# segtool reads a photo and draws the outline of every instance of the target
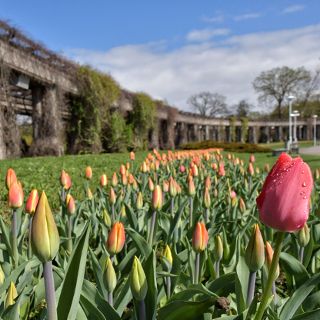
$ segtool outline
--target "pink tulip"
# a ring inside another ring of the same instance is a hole
[[[299,157],[293,159],[285,153],[282,153],[265,180],[262,190],[256,201],[260,214],[260,220],[268,226],[283,231],[292,232],[301,229],[307,220],[309,215],[309,206],[310,196],[313,186],[313,180],[311,171],[308,165]]]

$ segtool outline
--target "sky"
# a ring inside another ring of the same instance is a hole
[[[191,95],[204,91],[216,92],[225,95],[230,106],[244,99],[260,108],[267,106],[260,106],[252,86],[252,81],[263,71],[286,65],[294,68],[302,66],[313,72],[320,67],[320,1],[252,0],[168,0],[156,1],[138,0],[134,1],[82,0],[75,1],[67,0],[44,1],[32,0],[24,1],[12,0],[8,1],[0,0],[0,18],[23,30],[27,35],[44,44],[49,48],[81,63],[89,64],[98,69],[112,75],[123,88],[133,91],[143,91],[155,98],[165,100],[170,104],[184,110],[192,110],[187,101]]]

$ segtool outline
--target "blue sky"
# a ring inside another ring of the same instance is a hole
[[[21,1],[0,1],[0,17],[19,27],[36,40],[43,42],[48,47],[83,63],[89,63],[102,70],[111,73],[121,85],[128,89],[145,91],[157,98],[162,98],[183,109],[189,109],[186,100],[191,94],[204,90],[221,93],[227,96],[227,101],[231,104],[246,98],[257,105],[256,97],[251,84],[254,78],[263,70],[282,65],[297,67],[303,65],[312,71],[319,65],[320,47],[320,23],[319,19],[320,2],[316,0],[304,1],[217,1],[184,1],[180,0],[146,1],[69,1]]]

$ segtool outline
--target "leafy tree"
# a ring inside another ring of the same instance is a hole
[[[250,107],[251,107],[247,100],[244,99],[240,101],[239,102],[236,106],[236,113],[238,117],[247,117],[250,111]]]
[[[270,102],[276,102],[277,105],[278,117],[281,118],[282,107],[284,103],[287,96],[292,94],[298,97],[302,95],[305,89],[312,79],[309,71],[302,67],[295,69],[290,68],[286,66],[281,67],[277,67],[267,71],[262,72],[259,76],[254,79],[253,85],[254,89],[259,93],[259,97],[260,101]]]
[[[206,115],[215,116],[221,116],[226,115],[228,111],[226,101],[226,97],[222,95],[217,93],[213,93],[206,91],[193,95],[189,98],[187,102],[198,112],[201,114],[199,115],[208,116]]]

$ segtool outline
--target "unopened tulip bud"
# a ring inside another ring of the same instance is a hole
[[[152,206],[154,210],[161,210],[163,203],[163,197],[161,188],[158,184],[153,191],[152,198]]]
[[[119,171],[120,175],[122,175],[126,174],[126,168],[124,164],[121,164]]]
[[[72,184],[71,178],[70,178],[69,174],[64,171],[63,169],[61,172],[60,181],[61,185],[65,190],[69,190],[71,188]]]
[[[111,183],[113,187],[116,187],[118,184],[118,180],[116,172],[114,172],[112,176]]]
[[[126,186],[128,183],[128,179],[126,174],[122,174],[121,177],[121,181],[122,185]]]
[[[173,177],[170,177],[169,182],[169,193],[171,197],[175,197],[177,194],[177,188],[176,186],[177,184]]]
[[[227,237],[225,232],[224,230],[222,241],[223,239],[223,260],[226,261],[230,258],[230,245],[229,245]]]
[[[14,181],[10,186],[9,190],[8,199],[8,204],[10,208],[20,208],[23,204],[23,200],[24,196],[22,186],[20,182],[18,181]]]
[[[9,307],[10,306],[15,304],[15,300],[17,297],[18,296],[16,288],[13,282],[11,280],[7,295],[5,303],[5,309]]]
[[[208,209],[210,208],[211,204],[211,200],[209,190],[208,188],[205,188],[203,201],[204,205],[205,208]]]
[[[195,163],[191,168],[192,175],[193,177],[197,177],[199,175],[199,171],[197,166]]]
[[[310,231],[308,226],[307,223],[305,223],[302,229],[299,230],[297,235],[297,239],[300,246],[301,247],[306,247],[310,240]]]
[[[137,196],[136,206],[138,210],[142,209],[143,205],[143,196],[141,192],[139,192]]]
[[[190,196],[194,196],[196,192],[194,181],[192,177],[193,176],[189,176],[188,183],[188,195]]]
[[[266,258],[265,260],[268,271],[270,270],[272,262],[274,252],[269,242],[267,241],[266,240],[265,249]],[[275,274],[275,278],[274,280],[278,278],[280,273],[280,270],[279,265],[278,263],[277,268]]]
[[[132,150],[130,153],[130,160],[133,161],[135,160],[135,154]]]
[[[116,275],[111,259],[108,257],[105,264],[103,276],[103,281],[106,289],[108,293],[112,293],[114,290],[117,284],[117,279]]]
[[[320,177],[320,170],[318,169],[316,169],[315,172],[315,179],[319,179]]]
[[[115,254],[119,253],[122,249],[124,245],[125,241],[125,233],[123,224],[120,222],[116,222],[113,226],[109,233],[108,238],[106,243],[106,247],[109,253],[111,254]]]
[[[148,181],[148,186],[150,191],[152,192],[154,189],[154,184],[151,178],[149,176]]]
[[[87,192],[87,198],[91,200],[93,197],[93,196],[92,192],[90,188],[87,188],[86,192],[87,190],[86,194]]]
[[[207,176],[205,180],[205,188],[210,189],[211,187],[211,181],[210,176]]]
[[[103,220],[106,226],[109,227],[111,226],[111,218],[109,214],[105,208],[103,211]]]
[[[45,192],[42,192],[36,211],[33,217],[32,224],[32,233],[31,238],[33,251],[40,261],[47,262],[53,260],[57,253],[59,249],[60,241],[58,230],[51,211]]]
[[[92,168],[89,166],[87,166],[85,170],[85,177],[88,181],[89,180],[92,178]]]
[[[214,256],[216,261],[220,261],[223,257],[223,243],[221,238],[219,234],[215,236],[214,242],[215,246],[214,251]]]
[[[120,210],[121,216],[122,218],[126,217],[126,209],[125,205],[122,205],[121,208],[121,212]]]
[[[74,197],[73,199],[72,195],[68,194],[66,198],[66,199],[67,212],[70,214],[74,214],[76,210],[76,207]]]
[[[163,180],[162,189],[164,193],[170,192],[169,191],[169,182],[167,180]]]
[[[116,202],[116,195],[114,189],[112,187],[110,188],[109,197],[110,203],[114,205]]]
[[[179,170],[181,173],[184,173],[186,170],[184,165],[180,165]]]
[[[106,187],[108,183],[108,179],[106,174],[102,174],[100,178],[100,186],[102,187]]]
[[[145,299],[148,289],[147,281],[146,278],[145,273],[141,264],[140,260],[135,256],[134,259],[131,272],[130,275],[130,286],[133,297],[138,301],[141,301]]]
[[[148,171],[148,167],[146,162],[144,161],[141,166],[141,172],[146,173]]]
[[[225,176],[225,170],[224,165],[221,161],[219,164],[218,174],[220,177]]]
[[[212,168],[215,172],[218,168],[217,163],[213,162],[215,163],[212,163]]]
[[[265,261],[265,257],[264,244],[262,236],[258,224],[255,224],[254,227],[249,243],[246,249],[245,255],[245,259],[250,271],[255,272],[259,270],[263,265]]]
[[[252,163],[256,162],[255,161],[255,157],[254,154],[251,154],[249,158],[249,162]]]
[[[201,252],[205,250],[207,246],[208,242],[208,233],[204,223],[202,222],[198,222],[196,225],[196,226],[193,233],[192,244],[193,248],[195,252]]]
[[[163,253],[162,258],[162,263],[165,269],[170,272],[172,268],[173,261],[172,254],[170,247],[167,244],[166,246]]]
[[[240,198],[239,200],[239,204],[240,212],[243,213],[245,212],[246,208],[245,202],[244,202],[243,198]]]
[[[264,166],[264,171],[268,173],[270,170],[270,166],[267,162]]]
[[[0,264],[0,286],[2,286],[5,280],[5,275],[3,270]]]
[[[247,171],[250,176],[253,176],[255,171],[254,170],[253,164],[250,162],[248,166],[248,170]]]
[[[7,170],[6,179],[6,186],[9,191],[9,189],[12,183],[17,181],[17,178],[15,172],[12,168],[10,168]]]
[[[30,193],[28,198],[26,202],[25,211],[30,214],[33,214],[35,212],[39,199],[38,191],[35,189],[33,189]]]

